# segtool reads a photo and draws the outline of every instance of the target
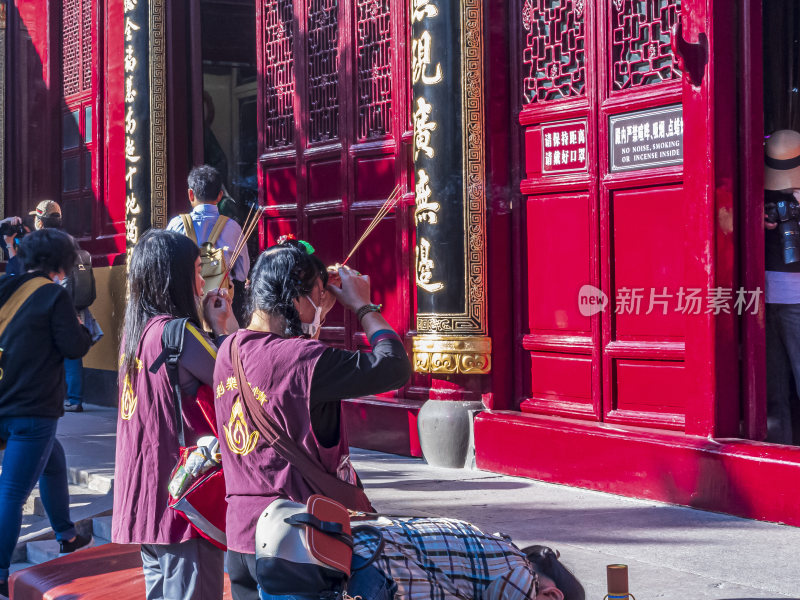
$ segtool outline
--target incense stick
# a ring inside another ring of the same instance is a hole
[[[221,289],[227,280],[232,269],[238,259],[248,240],[258,223],[266,207],[264,206],[256,208],[252,207],[245,222],[239,237],[230,256],[229,264],[226,265],[226,270],[223,278],[220,283],[219,288]]]
[[[354,254],[359,247],[366,239],[372,231],[376,228],[378,224],[389,212],[397,203],[402,195],[399,184],[393,190],[389,197],[383,204],[369,225],[343,261],[341,265],[346,265],[349,260]]]

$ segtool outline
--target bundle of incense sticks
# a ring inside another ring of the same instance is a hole
[[[369,225],[341,264],[346,265],[349,260],[378,224],[396,205],[402,195],[400,186],[398,184],[381,207]]]
[[[227,268],[219,287],[221,289],[227,280],[232,269],[246,245],[247,241],[257,225],[261,216],[265,210],[267,206],[261,206],[255,209],[252,205],[249,212],[240,236],[235,244],[234,249],[230,256],[230,260],[227,264]]]

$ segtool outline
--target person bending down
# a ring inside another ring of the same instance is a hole
[[[353,525],[370,524],[381,532],[384,545],[374,563],[360,569],[377,551],[377,538],[365,531],[354,533],[353,573],[346,586],[348,595],[366,600],[392,600],[396,597],[409,600],[584,600],[585,594],[582,585],[559,560],[558,554],[550,548],[538,545],[520,549],[507,537],[500,534],[486,534],[474,525],[457,519],[437,518],[395,518],[381,517],[374,521],[356,521]]]

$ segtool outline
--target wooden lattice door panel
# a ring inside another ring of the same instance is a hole
[[[686,288],[687,243],[684,222],[686,205],[683,186],[684,172],[682,165],[613,171],[609,142],[599,146],[601,239],[602,289],[610,298],[609,310],[602,312],[603,382],[603,417],[605,421],[684,429],[686,414],[687,379],[685,366],[686,314],[677,306],[680,290]],[[598,138],[611,141],[619,129],[612,124],[618,117],[633,114],[656,114],[661,110],[674,108],[677,112],[650,118],[654,128],[631,125],[634,152],[641,148],[642,155],[659,154],[661,146],[673,145],[682,139],[682,76],[670,49],[671,31],[680,17],[680,0],[616,0],[606,3],[600,23],[605,55],[600,71],[604,84],[598,87]],[[642,294],[641,305],[631,307],[631,296]]]
[[[80,239],[89,240],[96,235],[95,210],[99,196],[95,147],[96,131],[96,96],[93,78],[93,67],[97,59],[94,52],[96,36],[95,20],[96,0],[65,0],[61,5],[61,64],[63,103],[61,107],[61,200],[65,229]]]
[[[525,177],[521,191],[527,195],[523,215],[517,217],[524,238],[521,250],[524,286],[521,291],[521,304],[526,307],[520,347],[521,407],[522,411],[601,419],[600,376],[599,315],[581,315],[577,299],[583,284],[599,286],[598,255],[596,135],[594,109],[597,83],[595,70],[590,69],[594,44],[594,3],[572,0],[554,3],[543,0],[527,0],[521,4],[519,39],[525,43],[521,49],[520,78],[523,107],[519,120],[525,129]]]
[[[526,174],[522,187],[527,196],[525,221],[527,330],[523,330],[521,353],[525,364],[521,408],[525,411],[682,429],[686,413],[684,354],[686,321],[683,313],[648,311],[651,291],[678,290],[684,280],[685,247],[681,219],[684,210],[681,166],[611,172],[611,118],[681,103],[681,76],[670,51],[670,31],[681,13],[679,0],[614,0],[604,3],[529,1],[521,3],[521,88],[524,104],[520,119],[525,129]],[[620,298],[632,288],[644,296],[636,310],[620,305]],[[604,310],[592,311],[588,301],[595,287],[609,300]],[[596,63],[600,69],[585,68]]]
[[[262,201],[267,207],[262,234],[262,245],[272,245],[281,234],[292,233],[309,240],[324,263],[340,262],[397,184],[405,186],[408,178],[401,137],[406,125],[396,117],[405,104],[404,78],[393,75],[404,72],[405,57],[396,52],[396,33],[406,19],[403,3],[389,0],[360,0],[346,3],[329,0],[259,0],[260,77],[260,186]],[[370,274],[376,302],[385,302],[387,319],[402,333],[409,330],[410,308],[397,299],[409,298],[409,274],[400,257],[409,227],[404,210],[399,208],[386,218],[349,264]],[[365,343],[354,320],[337,306],[323,325],[322,338],[335,345],[354,347]],[[298,35],[297,23],[304,23],[303,36]]]

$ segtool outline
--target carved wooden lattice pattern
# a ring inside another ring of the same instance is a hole
[[[62,4],[62,53],[63,75],[63,96],[69,96],[81,91],[81,0],[64,0]]]
[[[356,5],[357,39],[358,113],[358,139],[362,140],[384,136],[390,131],[392,114],[392,86],[391,54],[392,44],[390,9],[390,0],[357,0]]]
[[[611,82],[613,90],[622,90],[679,78],[681,73],[674,62],[670,46],[670,32],[672,27],[678,20],[680,13],[680,0],[612,0],[612,77]]]
[[[82,29],[81,33],[82,45],[82,57],[81,61],[82,69],[82,87],[83,91],[91,89],[92,85],[91,74],[92,76],[92,27],[93,5],[92,0],[82,0]]]
[[[531,103],[583,96],[586,88],[585,45],[585,0],[525,0],[522,12],[522,23],[527,32],[525,48],[523,54],[523,72],[524,76],[523,91],[525,103]]]
[[[309,113],[309,142],[318,142],[337,138],[339,134],[338,61],[338,2],[334,0],[308,0],[308,91]]]
[[[295,140],[294,109],[295,81],[293,43],[294,32],[293,19],[293,0],[265,0],[264,5],[265,34],[264,39],[265,60],[264,65],[264,87],[266,134],[266,148],[271,149],[294,145]]]
[[[93,4],[92,0],[63,0],[62,5],[62,75],[63,93],[65,97],[90,90],[92,86],[91,76],[92,72],[92,36]]]

